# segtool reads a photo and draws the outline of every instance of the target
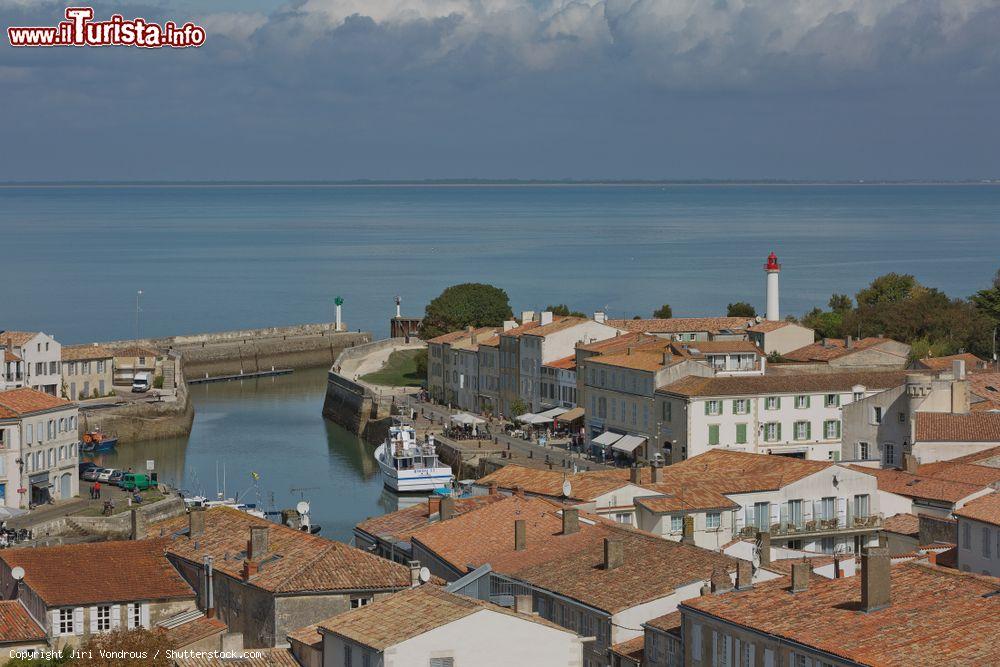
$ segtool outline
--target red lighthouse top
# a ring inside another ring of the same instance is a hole
[[[780,264],[778,263],[776,254],[772,251],[767,259],[767,263],[765,266],[765,270],[770,271],[780,271]]]

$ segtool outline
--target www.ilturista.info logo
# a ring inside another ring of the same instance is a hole
[[[93,21],[94,11],[89,7],[68,7],[65,11],[66,21],[61,21],[57,26],[43,27],[7,27],[10,45],[16,47],[97,46],[132,46],[144,48],[157,48],[168,47],[175,48],[198,47],[205,43],[206,35],[204,28],[189,22],[179,27],[173,20],[160,25],[138,17],[127,20],[115,13],[108,21]]]

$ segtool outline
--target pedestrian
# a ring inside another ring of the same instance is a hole
[[[96,500],[101,498],[101,485],[98,481],[94,485],[94,490]]]

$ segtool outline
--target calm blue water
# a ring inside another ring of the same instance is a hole
[[[913,273],[923,282],[963,297],[988,284],[997,267],[1000,236],[1000,186],[896,186],[404,187],[267,186],[229,187],[0,187],[0,281],[4,286],[4,327],[42,329],[67,342],[129,338],[135,334],[135,290],[144,290],[140,332],[151,336],[332,319],[332,297],[344,296],[347,325],[386,335],[394,294],[403,296],[405,314],[420,314],[427,301],[451,283],[488,281],[508,290],[515,312],[561,301],[586,312],[606,308],[613,316],[647,314],[660,303],[671,303],[676,315],[720,314],[729,302],[746,300],[763,310],[763,260],[773,248],[782,262],[782,312],[800,314],[837,292],[853,293],[875,276],[892,270]]]

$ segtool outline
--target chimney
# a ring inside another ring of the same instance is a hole
[[[952,366],[953,378],[956,380],[964,380],[966,376],[966,368],[965,361],[961,359],[953,361]]]
[[[875,611],[889,606],[891,602],[890,583],[890,560],[888,548],[882,547],[870,547],[863,550],[861,556],[861,607],[866,613]]]
[[[531,595],[515,595],[515,610],[517,613],[529,615],[533,615],[533,601]]]
[[[441,497],[439,496],[433,495],[428,497],[428,518],[440,512],[441,502]]]
[[[130,514],[131,525],[130,540],[140,540],[146,538],[146,531],[144,517],[138,508],[132,508]]]
[[[651,483],[655,484],[660,482],[662,478],[661,473],[661,465],[657,462],[653,462],[651,469]]]
[[[521,323],[524,324],[533,321],[535,315],[534,311],[522,311],[521,316]]]
[[[540,325],[544,325],[551,324],[553,320],[553,313],[550,311],[543,311],[540,315]]]
[[[829,340],[827,337],[823,337],[822,340],[822,347],[824,348],[828,348],[830,347]]]
[[[759,531],[756,535],[756,542],[759,552],[759,557],[760,567],[769,567],[771,563],[770,533],[768,532]]]
[[[516,484],[513,488],[513,492],[516,497],[525,498],[524,487]]]
[[[420,572],[421,566],[419,561],[413,560],[409,560],[408,564],[410,575],[410,584],[411,588],[417,588],[420,584]]]
[[[514,551],[523,551],[526,547],[526,523],[524,519],[517,519],[514,523]]]
[[[478,334],[474,331],[471,335],[471,345],[477,345],[478,341]]]
[[[197,509],[194,508],[189,511],[188,517],[189,525],[189,537],[192,538],[202,535],[204,533],[205,525],[205,519],[204,510],[199,508]]]
[[[850,334],[846,336],[845,345],[846,349],[853,349],[854,343],[853,338]]]
[[[792,583],[791,592],[796,593],[806,591],[808,587],[809,576],[811,572],[811,565],[805,560],[792,563]]]
[[[841,565],[843,557],[839,552],[834,554],[833,564],[834,570],[834,579],[844,578],[844,574]]]
[[[693,546],[695,545],[694,528],[694,516],[689,514],[683,517],[682,526],[682,532],[681,543]]]
[[[633,464],[630,469],[630,481],[635,484],[639,484],[641,481],[641,468],[637,464]]]
[[[594,320],[599,323],[605,323],[607,318],[605,312],[601,311],[594,312]]]
[[[442,521],[449,520],[455,516],[455,503],[454,498],[447,496],[441,498],[439,507],[440,519]]]
[[[216,613],[215,607],[214,592],[213,557],[206,555],[203,562],[205,569],[205,614],[207,618],[214,618]]]
[[[496,495],[499,490],[499,486],[497,482],[491,480],[487,486],[488,493],[491,495]]]
[[[247,581],[259,572],[259,564],[255,561],[245,560],[243,564],[242,577],[243,581]]]
[[[902,457],[903,471],[912,474],[917,474],[919,467],[919,463],[916,457],[911,453],[904,453]]]
[[[963,379],[956,379],[951,382],[951,412],[955,414],[967,414],[970,410],[969,385],[967,381]],[[961,360],[954,363],[957,364],[965,364]],[[964,378],[964,366],[962,372]]]
[[[752,564],[750,561],[743,559],[738,559],[737,563],[736,586],[736,590],[747,590],[751,588],[753,584],[752,579]]]
[[[247,552],[247,560],[259,562],[265,557],[268,551],[268,526],[250,526],[250,539]]]
[[[662,352],[661,364],[665,366],[672,363],[672,353],[667,349]]]
[[[624,564],[624,556],[623,545],[621,541],[608,538],[604,538],[604,569],[609,570],[616,569]]]
[[[562,512],[563,530],[563,534],[567,535],[579,532],[579,524],[578,509],[574,508],[564,508]]]
[[[518,326],[517,322],[513,320],[504,320],[502,328],[503,332],[505,332],[515,328]]]
[[[710,581],[711,583],[711,592],[718,594],[724,593],[732,590],[733,588],[731,578],[725,568],[718,568],[713,568]]]

